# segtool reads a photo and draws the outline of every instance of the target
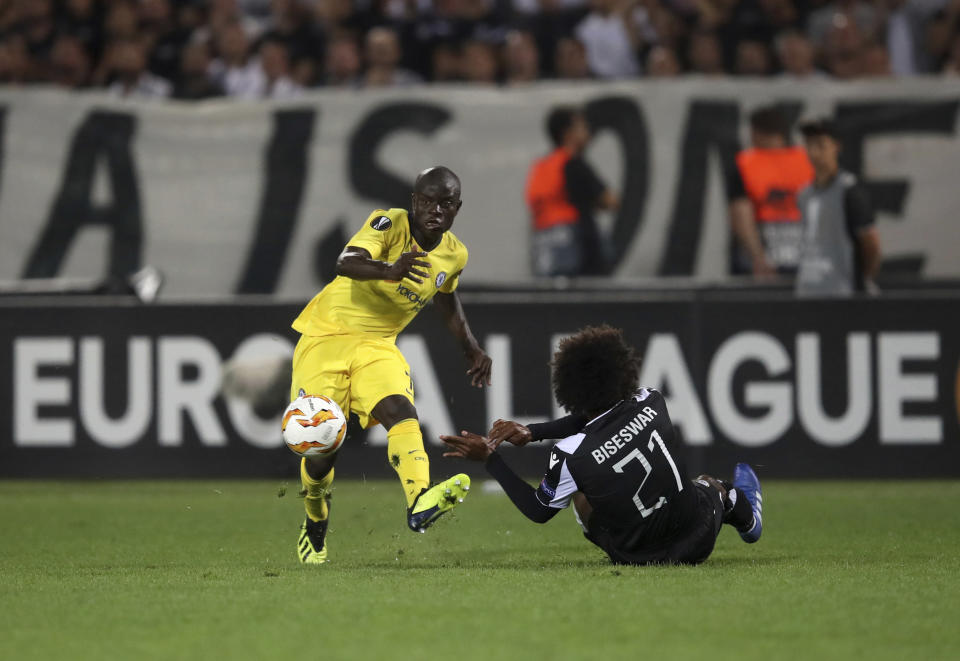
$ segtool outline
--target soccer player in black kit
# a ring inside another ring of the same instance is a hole
[[[762,496],[758,478],[746,463],[737,464],[732,484],[704,475],[691,482],[675,449],[675,433],[662,395],[655,390],[638,387],[639,359],[634,349],[626,344],[620,330],[606,326],[589,327],[562,341],[552,361],[554,392],[558,402],[572,414],[551,422],[526,426],[499,419],[486,437],[464,431],[458,436],[440,436],[451,449],[446,455],[484,461],[488,472],[500,483],[515,506],[529,519],[543,524],[572,502],[586,537],[618,564],[698,564],[710,555],[723,522],[735,526],[744,542],[755,543],[762,533]],[[546,438],[560,439],[551,451],[545,476],[536,490],[514,473],[495,449],[504,440],[517,445]]]

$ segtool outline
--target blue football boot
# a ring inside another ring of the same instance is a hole
[[[747,498],[753,511],[753,523],[747,530],[738,530],[741,537],[746,543],[754,543],[758,541],[762,533],[762,492],[760,483],[753,469],[747,463],[737,463],[734,472],[733,485],[737,492]]]

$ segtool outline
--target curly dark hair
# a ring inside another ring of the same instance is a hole
[[[637,390],[640,359],[635,349],[625,342],[621,330],[605,325],[585,327],[574,335],[561,341],[551,363],[553,369],[552,382],[554,393],[558,403],[572,413],[596,415],[611,407]]]

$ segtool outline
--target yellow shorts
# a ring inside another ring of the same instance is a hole
[[[296,347],[293,358],[291,401],[297,397],[301,388],[307,395],[323,395],[335,400],[345,413],[353,412],[359,417],[360,423],[364,428],[379,424],[372,416],[372,410],[381,400],[390,395],[404,395],[414,404],[414,392],[409,366],[394,342],[387,339],[350,335],[302,336]]]

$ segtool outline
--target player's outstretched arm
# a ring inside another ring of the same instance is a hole
[[[503,442],[507,442],[517,446],[525,445],[534,440],[530,430],[528,427],[517,422],[500,419],[497,419],[493,424],[487,436],[491,444],[496,448]]]
[[[458,296],[455,292],[449,293],[437,292],[434,299],[449,330],[459,342],[470,365],[467,374],[470,378],[472,386],[479,387],[491,385],[491,378],[492,360],[480,347],[471,331]]]
[[[441,435],[440,439],[451,449],[442,456],[465,458],[484,462],[488,472],[497,480],[516,507],[528,518],[537,523],[545,523],[556,515],[559,510],[543,504],[537,496],[537,491],[514,472],[503,460],[499,453],[494,451],[489,439],[467,431],[461,431],[459,436]]]
[[[395,262],[391,263],[373,259],[369,251],[363,248],[348,245],[338,257],[336,268],[336,274],[357,280],[374,280],[379,279],[399,282],[405,278],[417,283],[422,283],[424,278],[430,277],[428,271],[430,264],[423,259],[428,253],[417,251],[410,251],[402,254]]]
[[[521,446],[533,441],[538,441],[546,439],[559,439],[576,434],[581,431],[588,421],[586,415],[572,414],[559,419],[540,423],[532,423],[528,426],[512,421],[500,419],[496,420],[487,435],[494,447],[498,447],[502,442],[508,442],[517,446]]]

